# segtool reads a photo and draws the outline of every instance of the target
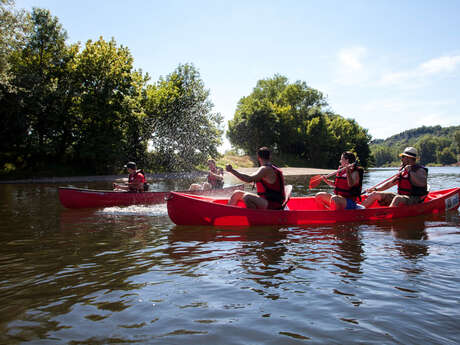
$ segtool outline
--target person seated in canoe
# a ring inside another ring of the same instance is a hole
[[[327,184],[335,187],[334,191],[334,195],[324,192],[316,193],[315,200],[319,208],[321,209],[342,210],[363,208],[357,202],[361,195],[363,175],[364,169],[358,166],[354,152],[344,152],[341,156],[339,170],[336,175],[335,181],[328,180],[324,175],[322,178]]]
[[[202,184],[196,183],[192,184],[189,189],[190,191],[197,190],[205,190],[218,189],[222,189],[224,184],[224,174],[223,169],[216,166],[215,160],[209,158],[208,163],[209,170],[207,177],[207,181]]]
[[[257,156],[260,167],[254,174],[248,175],[237,171],[230,165],[226,165],[226,171],[232,174],[245,183],[256,182],[257,194],[245,192],[239,190],[234,192],[228,202],[229,205],[236,205],[241,200],[244,202],[247,208],[258,209],[282,209],[285,198],[284,176],[283,175],[282,170],[270,163],[270,150],[266,147],[260,147],[257,153]]]
[[[428,187],[427,183],[428,169],[425,167],[416,163],[417,157],[417,150],[413,147],[406,147],[404,151],[399,155],[401,159],[401,166],[398,174],[392,179],[380,186],[368,189],[369,196],[363,201],[363,205],[367,207],[371,205],[376,201],[382,206],[390,206],[411,205],[421,203],[428,193]],[[382,192],[397,184],[398,186],[397,193]]]
[[[121,191],[136,192],[144,192],[146,184],[146,180],[142,170],[137,170],[135,162],[128,162],[124,167],[127,169],[129,174],[128,179],[128,184],[124,185],[113,183],[114,190],[118,191],[123,190]]]

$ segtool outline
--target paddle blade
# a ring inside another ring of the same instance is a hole
[[[320,175],[316,175],[311,178],[309,182],[309,189],[315,188],[316,187],[320,184],[322,180],[322,176]]]

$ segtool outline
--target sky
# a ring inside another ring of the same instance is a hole
[[[299,80],[320,91],[327,97],[330,110],[349,119],[354,119],[374,138],[382,139],[412,128],[437,125],[446,126],[460,125],[460,0],[356,0],[342,1],[278,0],[229,0],[225,1],[177,0],[123,0],[16,0],[16,7],[30,10],[34,7],[50,9],[52,15],[57,17],[68,34],[68,43],[81,42],[82,47],[87,40],[112,39],[129,49],[134,59],[135,68],[149,74],[153,83],[172,72],[181,64],[190,63],[197,68],[214,104],[214,111],[223,114],[225,126],[234,115],[238,101],[251,93],[258,80],[270,78],[277,74],[287,77],[291,83]],[[222,151],[230,148],[229,142],[225,139]]]

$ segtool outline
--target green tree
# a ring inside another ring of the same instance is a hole
[[[209,98],[209,90],[206,89],[198,71],[192,64],[181,64],[170,74],[153,85],[149,85],[146,90],[145,109],[148,119],[153,150],[154,163],[168,170],[173,171],[187,170],[199,164],[204,163],[209,156],[214,157],[218,156],[217,148],[221,142],[222,128],[221,130],[222,116],[218,113],[212,112],[213,105]]]
[[[323,109],[327,104],[321,92],[307,86],[305,82],[298,81],[289,85],[287,78],[276,74],[273,78],[259,80],[256,86],[250,95],[240,99],[233,119],[229,121],[227,135],[232,145],[243,150],[247,153],[253,153],[256,148],[262,146],[269,146],[277,153],[281,154],[285,153],[304,158],[309,166],[332,167],[336,165],[341,153],[350,150],[356,152],[364,166],[368,165],[370,153],[369,147],[370,137],[365,129],[361,128],[354,120],[348,120],[338,115]]]
[[[456,163],[457,161],[456,155],[447,147],[444,147],[442,150],[437,152],[437,162],[443,165],[448,165]]]
[[[356,153],[361,164],[367,167],[370,154],[369,143],[371,139],[366,130],[358,125],[355,120],[350,119],[346,119],[340,116],[334,115],[329,122],[330,132],[333,133],[334,140],[330,150],[339,156],[342,153],[346,151],[352,151]],[[336,163],[338,158],[334,156],[333,161],[327,162],[328,166],[331,166]]]
[[[456,130],[458,131],[455,131],[453,135],[455,144],[456,144],[457,153],[460,153],[460,130]]]
[[[277,153],[303,153],[305,149],[305,133],[307,129],[308,121],[312,116],[311,109],[316,108],[320,109],[327,104],[321,92],[311,88],[304,82],[298,81],[290,85],[286,77],[276,74],[274,77],[258,81],[256,86],[250,95],[240,99],[233,119],[229,121],[227,136],[232,144],[248,153],[252,153],[260,146],[271,146]]]
[[[24,44],[25,36],[28,32],[30,28],[29,16],[23,11],[19,11],[14,8],[15,4],[15,0],[0,0],[0,100],[1,100],[5,92],[11,92],[13,91],[11,83],[12,74],[10,70],[11,67],[9,59],[12,52],[21,48]]]
[[[460,126],[441,127],[441,126],[424,126],[417,128],[408,130],[392,136],[384,140],[382,139],[374,140],[371,144],[371,150],[374,156],[379,147],[383,146],[391,150],[396,157],[397,153],[402,152],[406,146],[410,146],[419,147],[419,140],[422,144],[421,150],[424,151],[422,161],[426,164],[439,162],[438,153],[441,153],[447,147],[450,151],[456,155],[460,152],[457,142],[460,142],[460,135],[459,133],[456,140],[456,132],[460,133],[460,129],[459,131]],[[400,162],[394,159],[391,165],[398,165]],[[380,163],[376,163],[377,165],[381,165]]]
[[[141,105],[142,100],[141,93],[146,80],[140,73],[133,70],[133,59],[128,49],[122,46],[118,48],[114,39],[108,42],[104,41],[102,37],[97,41],[87,41],[84,50],[78,55],[75,69],[76,81],[81,85],[80,96],[75,100],[76,106],[76,129],[74,133],[74,160],[98,173],[110,172],[118,169],[127,159],[140,160],[146,151],[148,135],[144,126],[145,116]]]
[[[374,158],[375,165],[378,166],[382,166],[391,164],[396,158],[396,152],[393,151],[390,147],[383,145],[378,145],[372,148],[372,154]]]
[[[435,163],[437,159],[436,156],[437,146],[437,142],[435,138],[429,135],[425,135],[417,141],[416,146],[418,148],[418,152],[420,157],[420,163],[424,165],[431,163]]]
[[[247,98],[243,98],[239,101],[235,115],[233,119],[229,121],[229,129],[227,135],[231,143],[242,149],[247,153],[251,154],[255,152],[258,147],[265,146],[276,147],[278,130],[277,125],[278,121],[278,117],[269,101],[264,99]]]
[[[61,135],[63,117],[69,112],[62,107],[68,106],[69,102],[62,102],[61,98],[67,90],[61,83],[69,64],[75,55],[76,49],[68,49],[65,44],[67,34],[59,23],[57,18],[51,16],[48,10],[34,8],[31,15],[32,27],[22,48],[13,52],[10,56],[10,70],[14,77],[10,80],[14,90],[5,95],[5,101],[7,112],[5,118],[8,123],[8,127],[14,130],[6,134],[18,157],[31,168],[42,167],[55,160],[57,152],[61,150],[60,141],[56,139]]]
[[[336,152],[331,147],[335,146],[335,139],[328,122],[327,116],[321,113],[309,120],[305,134],[305,140],[307,149],[304,154],[305,155],[307,166],[327,168],[326,167],[336,166],[339,159]]]
[[[292,84],[287,84],[283,91],[279,95],[278,107],[281,111],[279,113],[279,148],[281,152],[299,153],[307,150],[304,134],[309,120],[317,116],[327,104],[326,100],[321,92],[308,86],[305,82],[297,81]],[[290,138],[290,140],[285,140],[285,138]]]

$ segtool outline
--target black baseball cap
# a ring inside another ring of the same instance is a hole
[[[136,169],[136,163],[134,162],[128,162],[125,166],[124,164],[124,168]]]

